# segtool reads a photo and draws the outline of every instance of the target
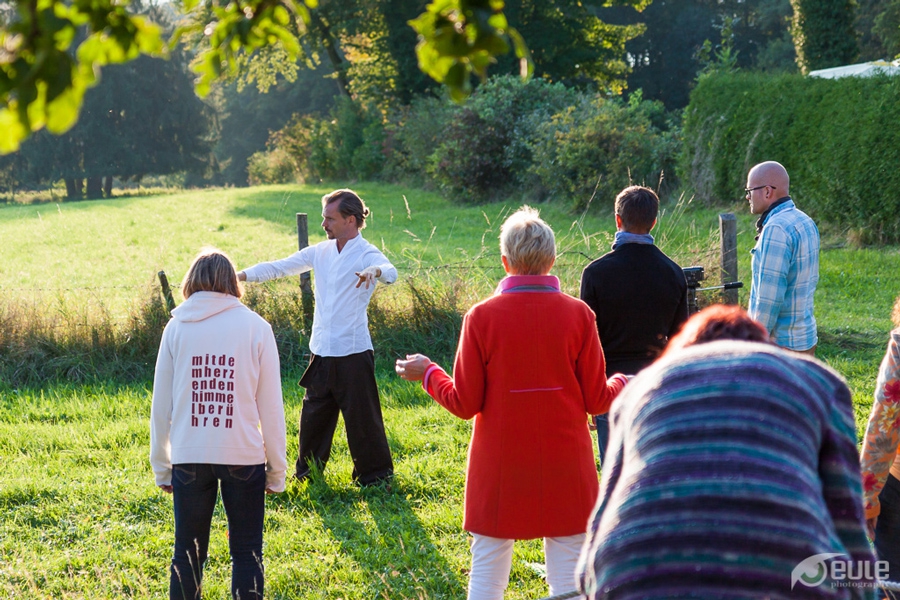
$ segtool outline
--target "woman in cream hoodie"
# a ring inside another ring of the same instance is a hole
[[[215,249],[206,249],[192,262],[181,288],[186,302],[174,310],[163,334],[156,366],[151,413],[151,462],[159,488],[174,495],[175,543],[170,572],[170,599],[199,598],[202,569],[207,556],[210,525],[219,487],[228,521],[230,550],[232,559],[232,595],[245,600],[263,597],[262,541],[265,493],[279,493],[285,489],[286,441],[279,359],[271,325],[240,302],[242,291],[230,258]]]

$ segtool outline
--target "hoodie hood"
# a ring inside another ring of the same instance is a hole
[[[229,294],[205,291],[201,291],[193,294],[183,303],[172,311],[172,318],[182,322],[192,322],[201,321],[230,309],[244,306],[238,298]]]

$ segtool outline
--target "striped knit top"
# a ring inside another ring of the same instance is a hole
[[[854,420],[849,389],[839,375],[819,362],[760,343],[721,341],[691,347],[658,360],[627,385],[611,411],[611,434],[598,503],[590,520],[588,536],[577,570],[580,589],[590,598],[640,599],[659,598],[867,598],[873,595],[872,587],[832,585],[828,569],[818,586],[791,579],[801,561],[821,553],[837,553],[874,573],[873,560],[865,532]]]

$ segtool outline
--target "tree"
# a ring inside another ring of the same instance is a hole
[[[14,151],[25,137],[45,126],[54,133],[64,132],[75,123],[86,89],[96,82],[95,68],[133,59],[141,54],[156,55],[163,51],[160,29],[141,16],[132,14],[117,0],[12,0],[14,15],[4,22],[0,37],[0,152]],[[524,77],[530,75],[530,62],[524,40],[507,24],[502,0],[434,0],[419,17],[410,23],[419,36],[416,51],[420,68],[451,91],[454,98],[461,100],[471,92],[471,74],[484,77],[496,57],[514,48]],[[207,45],[201,51],[195,66],[199,77],[195,88],[201,96],[209,93],[211,83],[236,72],[240,59],[262,48],[278,45],[294,60],[300,52],[300,41],[314,24],[309,9],[317,7],[317,0],[246,0],[239,2],[220,0],[182,0],[185,12],[200,11],[210,16],[206,23],[197,20],[174,36],[176,41],[185,33],[201,34]],[[79,26],[87,27],[87,38],[70,52]]]
[[[793,11],[789,0],[761,0],[757,6],[755,22],[761,41],[750,66],[758,70],[772,72],[796,72],[798,68],[796,60],[796,53],[790,31],[789,23],[792,17]]]
[[[625,44],[643,32],[644,26],[640,24],[610,24],[601,19],[591,3],[578,0],[559,0],[552,2],[540,0],[517,0],[507,2],[507,15],[528,42],[534,64],[535,76],[551,81],[590,87],[617,94],[624,88],[629,68],[625,59]],[[649,0],[629,0],[616,3],[640,12],[649,4]],[[499,59],[501,65],[509,62],[505,56]]]
[[[806,74],[810,71],[853,63],[857,59],[858,49],[854,25],[854,0],[790,0],[794,10],[794,17],[792,23],[792,33],[797,54],[797,61],[802,73]]]
[[[70,3],[59,0],[12,0],[13,9],[5,13],[0,31],[0,154],[14,151],[26,136],[46,126],[50,132],[62,133],[75,123],[86,89],[97,82],[96,68],[133,59],[142,54],[159,54],[163,46],[160,29],[143,16],[130,14],[123,3],[112,0],[80,0]],[[82,25],[88,33],[72,54],[70,49]]]
[[[761,56],[765,58],[768,69],[780,69],[792,67],[793,50],[788,41],[787,58],[784,48],[788,29],[786,18],[791,12],[789,0],[760,0],[753,2],[738,0],[655,0],[640,14],[629,8],[617,7],[597,9],[605,21],[620,24],[643,24],[645,30],[643,34],[627,42],[625,47],[631,71],[627,78],[627,88],[631,91],[642,90],[643,98],[662,101],[670,110],[686,107],[697,73],[703,68],[700,52],[707,41],[712,47],[721,40],[726,22],[731,24],[737,67],[756,67]]]
[[[875,19],[874,29],[881,41],[884,48],[884,58],[900,58],[900,0],[890,0],[885,7],[884,11],[879,14]]]
[[[900,54],[900,0],[856,0],[858,5],[855,26],[859,39],[860,61],[868,61],[886,59],[890,60]]]
[[[142,56],[131,62],[106,68],[101,83],[86,92],[81,118],[73,128],[58,137],[42,131],[22,145],[21,153],[28,166],[28,178],[33,182],[65,179],[69,198],[81,198],[83,180],[87,179],[86,191],[89,199],[111,194],[112,178],[138,178],[146,174],[164,174],[184,171],[202,173],[209,167],[213,140],[211,112],[193,92],[193,84],[184,69],[184,61],[177,56],[170,60]]]
[[[374,103],[386,112],[399,105],[408,105],[415,96],[437,93],[435,81],[418,69],[416,55],[409,50],[416,45],[416,33],[409,25],[410,20],[428,8],[423,0],[321,0],[313,15],[313,25],[302,46],[302,53],[309,63],[328,66],[334,70],[338,87],[343,95],[366,104]],[[624,43],[642,30],[639,25],[616,26],[605,23],[585,4],[574,0],[535,1],[531,0],[507,0],[504,5],[505,14],[520,32],[527,37],[535,75],[542,79],[617,93],[623,86],[627,66],[624,59]],[[517,58],[510,53],[497,58],[491,72],[512,73],[521,67]],[[250,62],[253,68],[267,69],[293,66],[256,53]],[[618,0],[624,4],[642,9],[645,0]]]
[[[247,160],[253,153],[264,150],[271,133],[279,130],[286,125],[294,113],[305,114],[327,114],[339,93],[337,85],[324,77],[330,71],[325,64],[317,68],[300,70],[294,82],[279,77],[264,94],[254,87],[232,83],[221,86],[221,91],[215,94],[221,131],[214,150],[222,169],[218,182],[231,185],[247,185]]]
[[[681,0],[656,0],[641,14],[619,8],[609,11],[612,22],[643,22],[646,29],[644,34],[627,43],[626,47],[632,72],[627,81],[629,90],[641,89],[644,98],[651,100],[662,100],[669,109],[684,107],[687,103],[690,86],[700,68],[696,56],[704,41],[718,38],[715,27],[716,13],[707,3]]]
[[[407,25],[417,15],[428,8],[423,0],[322,0],[314,13],[325,27],[310,37],[310,42],[345,80],[342,89],[351,97],[379,103],[396,100],[406,106],[415,96],[436,91],[435,82],[416,67],[417,56],[409,51],[416,43],[416,32]],[[506,0],[503,7],[506,17],[528,42],[535,77],[613,91],[622,88],[627,68],[624,58],[624,43],[642,30],[640,25],[612,25],[603,22],[587,4],[574,0],[537,1],[533,0]],[[497,57],[493,70],[502,74],[522,69],[519,58],[510,53]],[[647,0],[619,0],[620,4],[642,9]]]

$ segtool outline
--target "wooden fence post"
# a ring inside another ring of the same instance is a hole
[[[300,284],[302,305],[305,323],[311,327],[314,309],[314,299],[311,284],[310,274],[308,271],[300,275]],[[306,213],[296,213],[298,241],[298,249],[301,250],[309,245],[308,234],[308,221]]]
[[[723,213],[719,214],[720,234],[721,268],[721,281],[722,285],[732,282],[738,281],[737,235],[736,218],[733,213]],[[734,305],[738,304],[738,289],[727,289],[722,292],[724,304]]]
[[[167,279],[167,277],[164,271],[158,271],[158,277],[161,285],[162,293],[164,297],[167,309],[170,313],[175,307],[175,301]]]

